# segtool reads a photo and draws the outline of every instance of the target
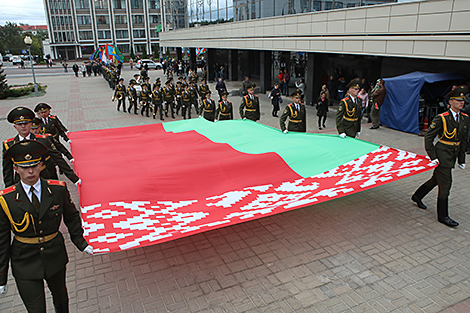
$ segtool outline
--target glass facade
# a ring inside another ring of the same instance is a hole
[[[369,5],[383,4],[396,2],[396,0],[299,0],[187,0],[186,10],[188,23],[184,26],[180,23],[174,24],[174,28],[192,27],[213,24],[236,21],[241,21],[269,17],[311,12],[347,8]],[[176,16],[174,10],[170,10],[172,14],[176,19],[180,14]],[[167,9],[170,2],[179,2],[174,0],[167,0]]]

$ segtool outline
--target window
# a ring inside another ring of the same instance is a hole
[[[56,32],[54,32],[54,41],[57,42],[58,40],[58,33]]]
[[[130,48],[128,44],[121,44],[123,45],[118,44],[117,47],[121,53],[130,53]]]
[[[126,8],[126,4],[125,0],[113,0],[113,8],[116,9],[124,9]]]
[[[63,16],[60,16],[60,24],[63,25],[64,25],[64,21]]]
[[[96,9],[106,9],[108,8],[107,3],[107,1],[105,0],[94,0],[94,4]]]
[[[145,29],[134,29],[133,32],[133,37],[136,38],[146,38],[145,31]]]
[[[143,7],[143,0],[131,0],[131,8],[134,9],[142,9]]]
[[[81,46],[82,54],[91,54],[95,51],[95,47],[92,45],[88,46]]]
[[[111,34],[110,30],[99,30],[97,31],[98,35],[98,39],[111,39]]]
[[[105,15],[97,15],[96,18],[97,24],[109,24],[109,16]]]
[[[144,48],[146,48],[146,44],[135,44],[134,46],[134,50],[136,53],[140,53],[143,52]]]
[[[157,24],[161,24],[161,16],[159,15],[151,15],[149,16],[150,20],[150,23]]]
[[[56,21],[54,16],[51,17],[52,23],[52,25],[55,26],[56,25]]]
[[[115,15],[114,18],[115,24],[127,24],[127,16],[125,15]]]
[[[116,30],[116,39],[120,39],[127,38],[129,37],[128,30]]]
[[[90,25],[91,23],[91,19],[89,15],[77,15],[77,21],[78,25]]]
[[[158,33],[156,29],[152,29],[151,28],[150,33],[151,38],[158,38],[159,36],[159,31]]]
[[[75,3],[76,9],[89,9],[89,1],[87,0],[75,0]]]
[[[93,35],[92,31],[79,31],[79,36],[80,40],[89,40],[93,39]]]
[[[70,32],[70,37],[71,41],[75,41],[74,32]]]
[[[132,15],[132,23],[136,24],[140,24],[144,23],[144,16],[142,15]]]
[[[149,0],[149,9],[160,9],[160,1],[158,0]]]

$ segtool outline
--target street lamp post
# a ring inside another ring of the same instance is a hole
[[[29,54],[29,59],[31,63],[32,74],[33,76],[34,88],[36,96],[38,96],[38,87],[36,82],[34,70],[33,63],[31,55],[31,51],[30,49],[32,44],[32,40],[30,36],[26,36],[24,39],[24,43],[28,46]]]

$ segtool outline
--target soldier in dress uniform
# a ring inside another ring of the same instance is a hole
[[[42,122],[43,121],[38,118],[34,118],[32,121],[31,132],[32,134],[37,135],[43,135],[53,142],[58,151],[64,155],[69,161],[73,163],[74,162],[74,158],[63,144],[54,140],[51,134],[45,132],[44,130],[44,126]]]
[[[437,165],[431,178],[416,190],[411,199],[422,209],[427,209],[422,200],[437,184],[438,188],[437,209],[438,221],[448,226],[453,227],[458,226],[459,223],[450,218],[448,212],[448,199],[452,183],[452,170],[457,162],[460,169],[465,169],[466,154],[469,120],[469,116],[461,111],[465,104],[465,96],[469,90],[467,86],[463,85],[458,87],[447,95],[449,98],[450,110],[436,116],[433,120],[425,135],[425,148],[430,158],[433,165]],[[434,145],[434,140],[437,135],[438,141]]]
[[[194,106],[196,114],[198,114],[199,110],[198,101],[198,92],[197,85],[195,81],[191,81],[190,84],[189,90],[190,94],[190,98],[191,106]],[[188,109],[191,110],[191,108]]]
[[[177,81],[179,82],[176,82],[175,94],[176,98],[176,113],[178,116],[180,110],[182,106],[182,94],[184,90],[182,86],[182,82],[181,81]],[[180,77],[181,79],[183,78],[181,77]]]
[[[129,99],[129,104],[128,113],[132,113],[131,112],[132,107],[134,107],[134,114],[137,114],[137,103],[138,99],[137,94],[137,90],[135,89],[135,85],[136,81],[133,79],[131,79],[129,83],[129,86],[127,92]]]
[[[62,137],[67,143],[71,140],[67,137],[68,130],[56,115],[51,115],[50,112],[52,108],[46,103],[40,103],[35,107],[35,111],[40,119],[42,120],[44,125],[44,129],[46,133],[50,133],[56,141],[59,141],[59,137]]]
[[[164,121],[163,116],[163,104],[162,106],[163,100],[163,93],[160,87],[160,83],[156,83],[152,92],[153,115],[154,120],[158,109],[160,116],[160,120]]]
[[[340,101],[340,104],[336,114],[336,126],[339,134],[341,138],[345,138],[347,136],[355,138],[355,137],[360,135],[361,127],[361,122],[362,100],[358,98],[358,94],[360,89],[361,79],[357,78],[351,81],[346,87],[349,91],[349,95],[345,98]]]
[[[215,116],[216,120],[232,120],[233,118],[233,106],[231,102],[227,100],[228,94],[228,92],[222,92],[221,95],[222,99],[218,104]]]
[[[7,291],[8,266],[10,261],[12,271],[19,294],[28,312],[46,312],[46,306],[44,284],[45,279],[52,294],[55,312],[60,313],[69,313],[68,303],[69,299],[66,286],[66,266],[68,259],[63,236],[59,230],[62,216],[72,241],[78,249],[92,255],[94,250],[84,239],[80,215],[70,197],[65,182],[56,180],[46,180],[40,177],[43,160],[47,155],[47,147],[36,140],[24,140],[13,145],[7,150],[3,157],[13,163],[14,170],[19,174],[20,181],[0,192],[0,269],[0,297],[4,296]],[[12,241],[11,235],[12,231],[14,236]]]
[[[175,118],[174,111],[174,91],[171,87],[171,81],[167,80],[163,89],[163,97],[165,108],[165,116],[168,117],[168,109],[170,109],[172,118]]]
[[[188,113],[188,118],[191,119],[191,95],[189,91],[189,86],[186,84],[184,88],[184,90],[181,95],[182,103],[182,115],[183,119],[186,119],[186,113]]]
[[[147,86],[147,90],[150,91],[151,91],[150,77],[149,79],[149,77],[145,77],[145,78],[142,84],[141,85],[142,88],[144,84],[145,85]]]
[[[214,100],[210,98],[211,96],[211,92],[209,89],[205,94],[205,99],[203,100],[199,109],[199,116],[203,115],[203,116],[206,120],[214,122],[215,115],[216,105]]]
[[[126,112],[126,106],[125,102],[126,96],[126,88],[124,84],[124,79],[120,77],[118,85],[116,86],[115,91],[113,98],[113,102],[116,98],[118,101],[117,110],[120,111],[121,104],[122,104],[123,110],[123,112]]]
[[[204,79],[203,77],[202,82],[199,86],[199,90],[198,90],[201,100],[202,101],[206,99],[206,95],[209,91],[210,92],[209,86],[207,85],[205,77]]]
[[[45,135],[35,135],[31,133],[32,121],[35,117],[33,111],[24,107],[18,107],[9,112],[7,119],[8,121],[13,124],[19,135],[3,141],[3,156],[7,152],[10,147],[16,143],[25,140],[36,140],[45,145],[48,149],[48,154],[44,159],[44,166],[41,170],[41,177],[48,179],[57,179],[57,175],[55,165],[74,183],[78,185],[81,181],[71,168],[68,165],[62,157],[60,152],[56,148],[53,142]],[[14,174],[12,160],[3,158],[3,177],[5,187],[8,187],[19,181],[19,177]]]
[[[149,91],[147,85],[143,83],[142,88],[140,95],[141,110],[141,114],[143,117],[144,110],[146,113],[146,117],[149,117],[149,113],[151,98],[151,91]]]
[[[154,86],[158,84],[160,87],[161,85],[161,81],[160,77],[157,77],[154,84],[153,85],[153,89],[156,87]]]
[[[280,125],[281,129],[285,134],[289,131],[298,132],[306,132],[306,111],[305,104],[301,103],[302,93],[300,90],[295,90],[291,95],[294,101],[288,105],[287,105],[283,113],[280,118]],[[289,123],[286,129],[286,121],[289,117]]]
[[[260,119],[260,109],[259,100],[258,96],[254,94],[254,90],[256,86],[253,82],[247,86],[248,94],[242,98],[241,104],[239,108],[240,117],[243,119],[249,119],[253,121],[256,121]]]

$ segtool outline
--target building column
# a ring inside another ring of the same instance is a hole
[[[228,62],[228,71],[229,77],[228,77],[230,81],[237,81],[238,79],[238,50],[236,49],[231,49],[230,51],[229,49]]]
[[[215,51],[212,47],[211,49],[207,48],[206,56],[205,60],[206,62],[206,66],[207,76],[206,78],[208,82],[213,80],[214,79],[213,66],[215,58]]]
[[[261,51],[260,52],[260,93],[266,93],[267,90],[270,90],[272,81],[271,72],[272,52],[263,50]]]
[[[182,59],[182,49],[183,48],[179,47],[174,48],[176,49],[177,61],[181,61]]]
[[[190,51],[190,64],[192,67],[196,67],[197,66],[196,55],[196,48],[190,48],[189,53]]]
[[[317,99],[321,89],[322,69],[323,60],[325,55],[321,53],[308,53],[307,58],[307,71],[305,79],[305,87],[306,85],[305,94],[305,105],[313,105]]]

